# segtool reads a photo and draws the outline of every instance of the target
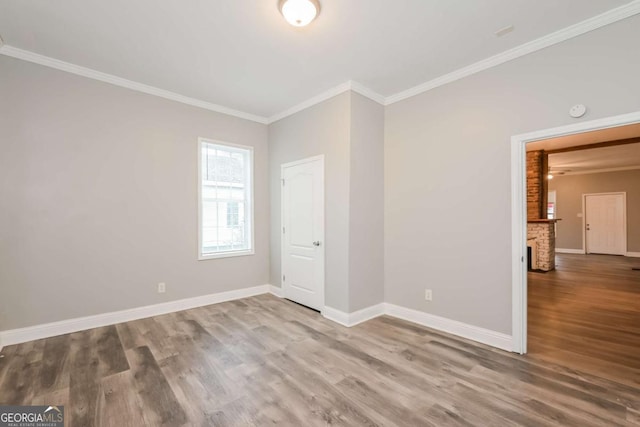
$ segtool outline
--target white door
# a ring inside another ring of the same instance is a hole
[[[284,297],[317,310],[322,310],[324,306],[324,161],[322,156],[282,165],[282,278]]]
[[[625,207],[625,193],[613,193],[611,194],[601,194],[585,195],[585,223],[586,253],[622,255],[626,255],[626,230]]]

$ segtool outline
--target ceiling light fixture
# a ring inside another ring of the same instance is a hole
[[[316,0],[280,0],[279,9],[286,20],[292,25],[298,27],[306,26],[314,20],[320,11],[320,3]]]
[[[547,175],[547,179],[550,180],[554,178],[553,174],[551,172]]]

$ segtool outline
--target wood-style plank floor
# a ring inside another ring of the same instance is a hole
[[[530,357],[519,356],[437,332],[389,317],[381,317],[349,329],[342,327],[301,306],[269,295],[265,295],[8,347],[0,361],[0,404],[64,404],[68,426],[248,426],[253,425],[316,426],[334,425],[355,426],[477,426],[532,425],[596,426],[629,425],[640,422],[639,388]]]
[[[640,259],[605,255],[580,255],[560,254],[556,256],[557,270],[547,273],[529,273],[528,296],[529,301],[528,318],[528,350],[530,356],[601,376],[640,388],[640,271],[634,271],[631,267],[640,267]]]

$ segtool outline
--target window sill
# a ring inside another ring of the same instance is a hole
[[[207,255],[200,254],[198,258],[199,261],[224,258],[247,256],[254,255],[256,251],[252,250],[247,250],[245,251],[227,252],[211,254],[205,254]]]

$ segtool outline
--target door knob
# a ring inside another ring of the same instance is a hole
[[[313,245],[317,247],[320,246],[320,241],[317,241],[313,242]]]

